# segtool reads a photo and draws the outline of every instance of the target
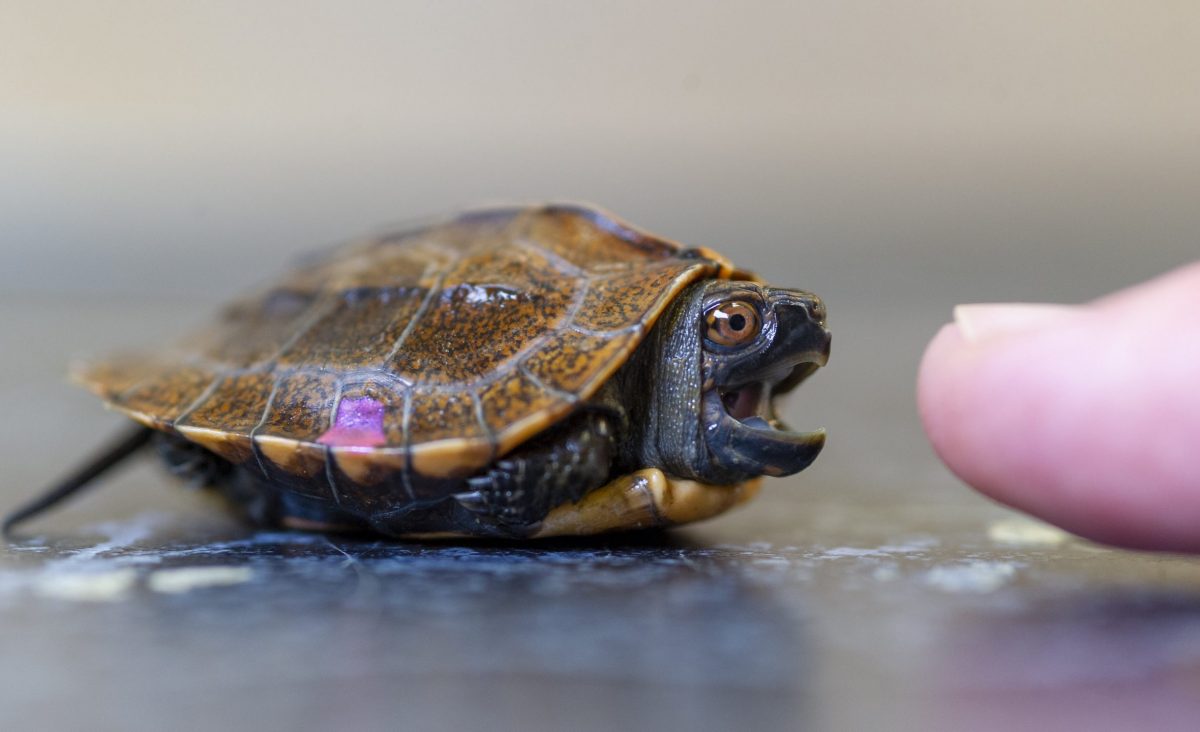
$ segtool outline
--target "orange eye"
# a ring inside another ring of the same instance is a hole
[[[730,301],[719,304],[706,312],[706,338],[717,345],[729,347],[744,345],[757,337],[761,329],[761,322],[757,309],[751,304],[741,301]]]

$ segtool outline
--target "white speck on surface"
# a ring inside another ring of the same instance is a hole
[[[958,564],[935,567],[926,572],[924,579],[927,585],[946,592],[961,593],[986,593],[994,591],[1005,585],[1015,577],[1019,564],[1008,562],[976,560]]]
[[[107,556],[127,549],[154,536],[170,520],[167,515],[157,512],[146,512],[126,521],[107,522],[90,526],[87,529],[107,536],[106,540],[49,561],[35,572],[12,573],[0,585],[0,590],[10,592],[25,590],[46,598],[83,602],[115,602],[126,598],[137,585],[138,571],[132,565],[152,563],[158,559],[125,555],[121,556]]]
[[[168,594],[181,594],[197,589],[241,584],[250,581],[253,577],[253,571],[250,567],[230,566],[212,566],[208,567],[189,567],[164,569],[153,572],[147,580],[147,585],[152,591]]]
[[[129,547],[153,536],[170,518],[161,512],[146,512],[127,521],[107,522],[87,527],[107,536],[108,540],[81,550],[62,560],[56,561],[47,568],[58,568],[86,563],[104,554]]]
[[[900,572],[898,567],[894,564],[884,564],[874,569],[871,575],[874,580],[881,582],[888,582],[896,580],[900,577]]]
[[[890,557],[896,555],[903,555],[916,554],[937,545],[937,540],[930,537],[919,537],[906,542],[875,547],[837,547],[826,550],[816,555],[817,559],[842,558],[881,557]]]
[[[880,547],[883,550],[898,553],[907,553],[918,552],[938,546],[940,542],[935,536],[917,535],[908,538],[900,543],[887,545]]]
[[[137,571],[131,568],[123,568],[106,571],[56,571],[38,577],[32,584],[33,591],[44,597],[81,602],[113,602],[121,600],[128,596],[137,583]]]
[[[1030,547],[1050,547],[1060,545],[1071,538],[1069,534],[1053,526],[1033,520],[1021,518],[1010,518],[992,522],[987,529],[988,538],[993,542],[1009,546]]]
[[[827,550],[818,555],[818,558],[842,558],[881,557],[889,556],[889,553],[880,548],[844,547],[839,547]]]

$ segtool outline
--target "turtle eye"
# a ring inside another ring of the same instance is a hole
[[[761,321],[758,311],[752,304],[742,301],[727,301],[710,308],[706,313],[706,339],[717,345],[727,347],[735,347],[743,345],[755,339],[761,331]]]

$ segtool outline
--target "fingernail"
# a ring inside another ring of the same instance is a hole
[[[1078,306],[1055,304],[1025,303],[960,304],[954,308],[954,319],[966,341],[980,341],[995,336],[1023,332],[1077,317],[1083,310]]]

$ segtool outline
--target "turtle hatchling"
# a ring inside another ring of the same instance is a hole
[[[826,363],[830,343],[825,306],[809,291],[773,287],[706,248],[688,248],[654,236],[593,207],[566,204],[493,208],[342,246],[302,264],[272,285],[227,306],[209,327],[174,344],[85,363],[75,369],[74,378],[136,424],[75,475],[5,519],[6,530],[50,507],[135,453],[152,446],[173,474],[220,492],[256,522],[302,529],[368,531],[404,538],[463,537],[535,538],[676,525],[712,517],[754,496],[761,476],[786,476],[809,466],[824,444],[825,431],[793,432],[777,419],[774,402]]]

